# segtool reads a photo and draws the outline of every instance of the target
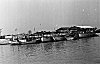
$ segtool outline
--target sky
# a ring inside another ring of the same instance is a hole
[[[29,31],[27,30],[32,30],[33,32],[44,30],[53,30],[58,28],[59,27],[64,26],[81,25],[88,25],[93,26],[100,27],[99,16],[100,16],[99,12],[100,14],[100,3],[99,5],[100,1],[98,0],[0,0],[0,28],[2,29],[2,33],[0,34],[11,34],[22,33],[26,33]],[[35,31],[34,30],[35,27]]]

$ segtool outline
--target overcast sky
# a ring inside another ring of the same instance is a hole
[[[16,32],[23,33],[23,32],[27,33],[28,30],[32,30],[33,31],[35,26],[36,30],[36,31],[45,30],[53,30],[53,29],[58,27],[61,26],[79,25],[89,25],[93,26],[100,27],[99,24],[100,26],[99,18],[100,14],[99,16],[100,10],[99,12],[100,8],[99,7],[100,3],[99,5],[99,0],[0,0],[0,28],[3,28],[2,33],[3,34],[11,34],[16,33]],[[15,32],[15,30],[17,27],[17,31]]]

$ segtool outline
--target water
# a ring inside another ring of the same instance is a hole
[[[90,38],[85,38],[77,40],[68,41],[52,42],[37,44],[21,45],[12,45],[14,46],[6,45],[0,45],[0,64],[100,64],[100,37],[94,37]]]

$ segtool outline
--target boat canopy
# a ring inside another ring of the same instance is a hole
[[[56,30],[67,30],[71,27],[62,27],[58,29]]]
[[[89,26],[77,26],[75,27],[86,28],[93,28],[95,27]]]

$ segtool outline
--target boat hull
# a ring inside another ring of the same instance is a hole
[[[65,37],[67,41],[68,40],[74,40],[74,37]]]
[[[26,42],[26,44],[36,44],[37,42],[37,40],[35,38],[34,40]]]
[[[89,37],[96,36],[96,34],[94,33],[80,33],[79,36],[79,38]]]
[[[42,37],[41,40],[43,42],[49,42],[53,41],[53,38],[51,37]]]
[[[16,45],[21,44],[19,42],[15,41],[9,41],[9,44],[14,45]]]
[[[96,35],[100,36],[100,33],[96,33]]]
[[[9,40],[4,39],[0,39],[0,45],[5,45],[9,44]]]
[[[57,36],[52,38],[55,40],[53,41],[62,41],[67,39],[65,37]]]

